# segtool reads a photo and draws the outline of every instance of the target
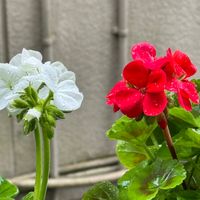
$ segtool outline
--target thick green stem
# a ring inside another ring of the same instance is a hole
[[[39,125],[38,124],[35,130],[35,135],[34,133],[35,137],[36,151],[36,176],[35,180],[34,195],[34,200],[38,200],[39,198],[40,190],[42,175],[42,153],[41,142],[41,138],[39,129]]]
[[[43,177],[41,186],[40,195],[38,200],[45,200],[47,188],[48,181],[50,168],[50,142],[45,129],[46,128],[42,127],[43,137],[43,154],[44,152],[43,156],[44,160],[43,158]]]

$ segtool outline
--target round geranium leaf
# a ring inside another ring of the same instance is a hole
[[[14,200],[14,198],[19,192],[18,188],[16,187],[18,186],[16,186],[7,180],[1,177],[0,178],[0,200]]]
[[[128,141],[134,141],[138,143],[145,142],[148,137],[149,137],[156,127],[158,125],[155,123],[149,124],[148,125],[144,119],[137,121],[133,119],[129,118],[125,116],[122,116],[121,118],[117,120],[107,132],[107,136],[111,139],[123,140]]]
[[[98,183],[92,187],[89,191],[85,193],[82,199],[83,200],[115,200],[119,200],[119,192],[117,188],[112,183],[108,181],[106,181]]]
[[[118,141],[116,148],[116,152],[118,157],[120,161],[125,167],[130,169],[136,166],[137,164],[146,159],[148,159],[148,157],[145,152],[144,147],[141,146],[136,144],[124,141]]]
[[[138,169],[134,171],[131,183],[129,186],[128,190],[128,194],[131,198],[139,200],[149,200],[154,198],[157,194],[160,189],[166,190],[169,189],[175,188],[176,186],[181,184],[182,182],[186,177],[186,172],[182,164],[175,160],[156,160],[154,163],[142,169],[138,170]]]
[[[119,188],[121,188],[124,192],[127,191],[129,199],[146,200],[150,200],[156,197],[157,193],[161,190],[166,190],[174,188],[182,183],[183,181],[186,177],[186,172],[182,164],[175,160],[162,160],[156,159],[152,164],[148,165],[147,161],[144,161],[126,173],[120,178],[118,182]]]

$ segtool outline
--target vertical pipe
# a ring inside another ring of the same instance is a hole
[[[1,13],[2,37],[2,51],[3,55],[2,58],[3,58],[2,62],[7,63],[8,63],[10,58],[9,45],[8,25],[7,6],[7,0],[2,0],[1,3],[0,10],[1,10],[0,14]],[[15,149],[15,139],[14,139],[17,132],[17,128],[16,121],[14,118],[11,118],[10,121],[11,129],[12,139],[13,157],[12,175],[15,175],[16,171],[16,159],[14,155]]]
[[[43,55],[45,60],[53,60],[53,34],[52,19],[52,15],[51,0],[41,0],[41,15],[42,21],[41,19],[42,25],[41,23],[42,29],[42,47]],[[59,163],[58,156],[57,135],[56,132],[55,135],[51,142],[51,165],[50,176],[53,178],[55,178],[59,176],[59,171],[58,167]],[[55,189],[53,192],[53,199],[56,200],[58,199],[57,193]]]
[[[52,23],[51,16],[52,18],[51,0],[41,0],[41,15],[42,21],[41,19],[42,33],[42,49],[44,57],[47,60],[52,60],[53,58],[53,38],[52,27]]]
[[[118,0],[118,26],[119,44],[119,63],[120,67],[123,67],[127,62],[127,54],[128,34],[128,0]]]
[[[113,34],[115,34],[118,38],[118,58],[119,68],[121,68],[126,64],[128,59],[127,56],[128,31],[128,1],[130,0],[117,0],[117,26],[113,27]]]
[[[2,26],[2,41],[3,57],[3,62],[9,62],[9,48],[8,33],[8,27],[7,12],[7,2],[6,0],[2,0],[1,8]]]

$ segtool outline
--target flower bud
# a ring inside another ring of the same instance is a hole
[[[54,117],[48,114],[46,117],[47,117],[47,120],[49,124],[50,125],[54,127],[56,126],[56,121]]]
[[[21,99],[16,99],[15,101],[14,99],[13,105],[14,107],[19,108],[27,108],[28,107],[28,103],[25,101]]]

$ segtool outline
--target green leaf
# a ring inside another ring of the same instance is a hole
[[[0,178],[0,200],[15,200],[13,199],[19,192],[19,191],[17,187],[13,184],[7,180],[1,177]]]
[[[177,198],[177,200],[200,200],[200,191],[198,190],[199,191],[188,190],[186,191],[181,191],[177,193],[176,192]]]
[[[27,195],[22,198],[22,200],[33,200],[34,198],[34,192],[29,192]]]
[[[85,193],[82,199],[83,200],[119,200],[119,192],[117,188],[113,184],[108,181],[106,181],[98,183],[92,187],[89,191]]]
[[[147,165],[144,163],[142,163],[137,166],[133,169],[128,172],[119,180],[119,184],[121,187],[125,187],[128,193],[128,195],[130,199],[144,200],[150,200],[154,198],[160,190],[166,190],[174,188],[178,185],[180,185],[182,182],[186,177],[186,172],[182,164],[175,160],[156,160],[156,161],[151,164],[152,165]]]
[[[191,147],[200,148],[200,131],[199,129],[195,129],[187,128],[189,129],[182,130],[179,134],[174,137],[177,141],[176,144],[179,145],[185,146],[185,148],[187,147]]]
[[[185,126],[193,128],[198,128],[200,125],[199,126],[195,118],[192,114],[192,113],[187,111],[182,108],[178,107],[174,107],[174,108],[169,109],[169,116],[172,117],[172,120],[178,122],[180,126]]]
[[[112,128],[107,131],[107,136],[111,139],[119,140],[132,141],[138,142],[138,143],[146,141],[147,139],[156,127],[157,125],[158,124],[154,123],[148,125],[144,119],[143,119],[140,121],[139,122],[125,116],[123,116],[115,122],[112,127]]]
[[[192,79],[192,82],[195,83],[197,91],[200,92],[200,79]]]
[[[179,132],[178,134],[173,137],[173,140],[177,155],[179,159],[183,159],[190,158],[200,153],[200,131],[199,129],[195,129],[187,128],[189,129],[184,129]],[[160,148],[157,153],[157,157],[159,157],[163,159],[167,159],[171,158],[171,156],[165,142],[164,142]]]
[[[120,161],[125,167],[130,169],[131,168],[135,167],[137,164],[146,159],[148,159],[148,156],[147,156],[143,146],[128,142],[124,141],[118,141],[116,148],[116,152],[118,157]]]

